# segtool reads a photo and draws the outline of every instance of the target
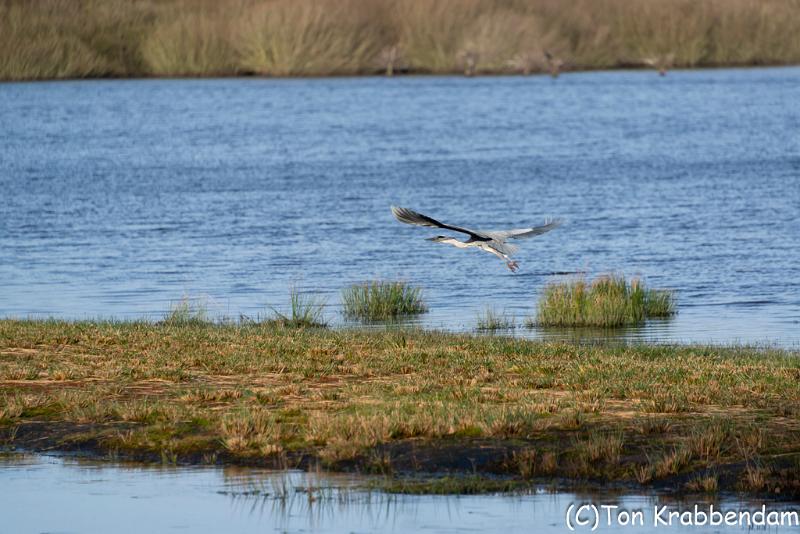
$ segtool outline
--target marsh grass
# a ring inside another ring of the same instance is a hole
[[[241,32],[235,44],[243,67],[248,71],[263,75],[279,76],[356,74],[368,68],[374,71],[372,66],[386,44],[384,40],[391,32],[385,12],[389,5],[372,0],[341,0],[334,2],[294,0],[276,0],[271,2],[254,4],[238,23]]]
[[[686,483],[686,489],[691,492],[713,494],[717,493],[719,486],[718,476],[715,474],[708,474],[695,477],[690,480]]]
[[[402,50],[404,73],[472,73],[541,72],[549,69],[541,54],[546,49],[576,69],[590,69],[641,66],[642,58],[672,56],[676,67],[785,64],[800,63],[800,0],[533,0],[529,1],[485,0],[233,0],[223,3],[206,0],[173,0],[133,2],[128,0],[7,0],[0,3],[0,79],[7,80],[125,76],[202,76],[253,74],[271,76],[302,76],[395,73],[397,65],[386,61],[385,50]]]
[[[469,495],[474,494],[523,492],[530,489],[513,480],[495,479],[473,475],[471,476],[446,476],[429,480],[411,479],[407,478],[401,479],[387,479],[375,485],[376,488],[387,493],[394,494],[421,495]]]
[[[232,41],[231,21],[224,16],[221,9],[216,13],[212,10],[206,12],[183,10],[176,8],[173,15],[160,18],[152,28],[143,38],[141,45],[141,56],[148,72],[157,75],[206,76],[226,74],[238,74],[242,69]]]
[[[601,462],[618,463],[623,446],[623,436],[618,433],[611,433],[603,434],[592,431],[587,435],[585,439],[577,440],[575,444],[575,450],[579,458],[590,465],[600,461]]]
[[[263,323],[270,325],[291,328],[323,328],[328,326],[323,317],[325,302],[311,295],[305,295],[293,288],[290,293],[290,309],[288,314],[283,314],[273,309],[274,316]]]
[[[225,462],[287,465],[285,458],[305,458],[331,469],[369,468],[391,473],[458,468],[485,481],[499,473],[512,478],[511,485],[536,477],[572,477],[685,486],[690,477],[719,472],[720,490],[739,482],[747,491],[780,486],[785,495],[793,487],[773,482],[786,471],[789,481],[800,477],[797,437],[800,425],[796,410],[788,413],[780,407],[800,404],[798,354],[745,348],[581,345],[537,342],[498,336],[476,336],[417,331],[373,331],[277,328],[263,323],[150,323],[31,321],[0,320],[0,441],[13,439],[18,447],[88,448],[103,453],[177,463],[212,458]],[[488,491],[492,484],[447,482],[447,491]],[[23,377],[33,361],[43,370],[34,381]],[[445,491],[444,487],[421,485],[415,491]],[[448,457],[458,464],[441,464]]]
[[[645,289],[644,308],[644,314],[645,318],[669,318],[677,312],[677,306],[674,292],[667,290]]]
[[[344,314],[346,318],[367,321],[382,321],[422,314],[428,311],[424,302],[421,288],[412,286],[402,281],[384,281],[376,280],[353,285],[343,290],[341,295]]]
[[[771,470],[769,467],[763,467],[759,462],[751,463],[749,461],[741,478],[740,484],[742,489],[757,492],[762,491],[767,484]]]
[[[675,299],[671,291],[648,289],[641,280],[635,279],[628,283],[623,276],[608,275],[599,277],[590,283],[583,279],[551,284],[545,287],[539,301],[536,318],[528,321],[528,326],[550,326],[569,327],[578,326],[615,327],[642,324],[646,319],[669,317],[675,313]]]
[[[202,325],[210,322],[207,305],[203,301],[186,297],[184,297],[179,301],[170,305],[170,309],[164,317],[162,323],[170,326],[193,325]]]
[[[274,416],[266,410],[254,410],[242,410],[226,414],[219,422],[219,430],[223,444],[227,450],[236,453],[244,453],[254,450],[263,455],[273,454],[282,451],[280,443],[281,433],[284,429],[276,423]]]
[[[477,318],[477,324],[476,328],[478,331],[489,332],[514,329],[517,326],[514,317],[504,311],[498,311],[488,306]]]
[[[689,464],[693,458],[691,450],[683,446],[677,446],[671,451],[666,453],[659,459],[653,463],[653,472],[654,478],[663,478],[672,475],[680,474]]]

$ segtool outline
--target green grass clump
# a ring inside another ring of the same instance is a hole
[[[210,322],[206,305],[202,302],[185,297],[179,301],[171,305],[162,322],[167,325],[172,326],[193,325],[202,325]]]
[[[583,326],[612,327],[641,324],[648,318],[669,317],[675,313],[675,303],[674,294],[670,291],[649,289],[639,279],[634,279],[629,283],[621,276],[602,276],[590,283],[583,279],[551,284],[546,287],[539,302],[535,321],[529,321],[529,326]]]
[[[422,289],[400,281],[370,281],[354,285],[342,291],[342,300],[345,316],[351,319],[357,319],[367,321],[375,321],[392,319],[400,317],[421,314],[426,312],[427,308],[422,298]]]
[[[267,324],[277,326],[292,328],[322,328],[328,326],[323,318],[323,312],[325,303],[312,296],[300,294],[297,290],[292,289],[290,296],[290,313],[286,315],[274,310],[274,317],[265,322]]]
[[[645,316],[648,318],[665,318],[676,314],[676,302],[673,292],[668,290],[659,290],[651,289],[646,291],[645,306]]]
[[[516,325],[515,322],[514,317],[509,315],[504,311],[500,312],[492,308],[487,308],[478,316],[476,329],[479,331],[490,331],[514,329]]]

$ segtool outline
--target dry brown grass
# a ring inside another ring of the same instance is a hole
[[[757,492],[762,491],[767,484],[771,472],[770,468],[757,464],[752,464],[748,463],[741,480],[741,486],[743,490]]]
[[[719,484],[717,475],[712,474],[710,475],[705,475],[696,477],[687,482],[686,489],[691,492],[698,493],[706,493],[713,494],[717,492]]]
[[[236,44],[243,68],[256,74],[278,76],[354,74],[374,70],[375,59],[392,39],[386,37],[393,32],[388,25],[386,4],[372,0],[310,1],[277,0],[252,6],[242,14],[237,24],[240,33]]]
[[[140,75],[147,71],[141,57],[140,48],[144,37],[156,18],[153,4],[149,2],[132,2],[118,1],[100,2],[61,0],[43,0],[32,2],[17,0],[0,1],[0,79],[8,80]]]
[[[10,80],[115,76],[187,75],[193,76],[255,74],[274,76],[369,74],[386,72],[386,50],[394,50],[393,57],[401,57],[404,71],[450,74],[474,69],[476,73],[535,72],[547,69],[542,51],[548,50],[569,68],[610,68],[643,64],[643,58],[674,56],[675,66],[790,64],[800,63],[800,0],[275,0],[233,0],[224,3],[207,0],[105,0],[101,3],[94,0],[4,0],[0,5],[0,79]]]
[[[679,446],[668,452],[659,459],[652,463],[652,472],[655,478],[663,478],[672,475],[679,474],[683,469],[687,467],[692,460],[692,453],[687,447]]]
[[[227,16],[223,6],[219,6],[216,11],[210,9],[206,11],[189,11],[175,7],[173,15],[160,17],[141,42],[140,48],[147,74],[173,76],[202,76],[239,74],[244,67],[234,46],[235,23]]]

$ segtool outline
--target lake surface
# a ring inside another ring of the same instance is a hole
[[[788,518],[776,527],[734,526],[681,526],[673,519],[672,524],[655,524],[656,510],[665,507],[667,511],[705,510],[757,512],[764,505],[767,512],[800,512],[799,503],[745,502],[732,499],[675,501],[656,496],[600,496],[585,494],[539,492],[517,496],[490,495],[474,496],[403,496],[363,490],[365,479],[331,475],[230,468],[173,468],[137,467],[72,460],[56,457],[8,455],[0,457],[0,532],[17,534],[40,533],[152,533],[167,532],[218,533],[313,532],[338,533],[361,532],[569,532],[566,511],[592,503],[602,512],[597,532],[655,532],[659,531],[716,532],[799,532],[800,528]],[[617,523],[617,512],[642,512],[642,524],[622,526]],[[615,511],[600,506],[619,506]],[[590,532],[586,526],[575,531]]]
[[[339,290],[352,283],[372,278],[403,279],[423,287],[431,311],[419,321],[426,328],[473,330],[478,312],[489,306],[521,318],[534,312],[539,291],[562,272],[622,273],[677,292],[680,312],[676,319],[610,335],[627,339],[673,342],[762,343],[798,349],[800,337],[800,68],[676,71],[663,78],[650,71],[577,73],[559,77],[423,77],[278,80],[254,79],[90,81],[0,84],[0,316],[158,318],[183,295],[201,300],[213,316],[263,316],[286,305],[291,286],[327,298],[327,319],[341,325]],[[512,274],[494,256],[424,241],[440,231],[397,224],[390,214],[389,205],[407,206],[450,223],[483,228],[518,227],[561,216],[566,225],[549,234],[521,243],[519,274]],[[517,329],[516,335],[595,338],[595,333]]]

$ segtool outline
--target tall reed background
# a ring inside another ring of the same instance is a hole
[[[466,61],[476,73],[535,72],[545,71],[544,49],[561,59],[569,69],[603,69],[643,65],[644,58],[674,56],[675,67],[786,64],[800,63],[800,0],[227,0],[223,2],[207,0],[0,0],[0,79],[11,80],[95,77],[244,75],[297,76],[377,74],[386,71],[416,73],[463,73]]]

